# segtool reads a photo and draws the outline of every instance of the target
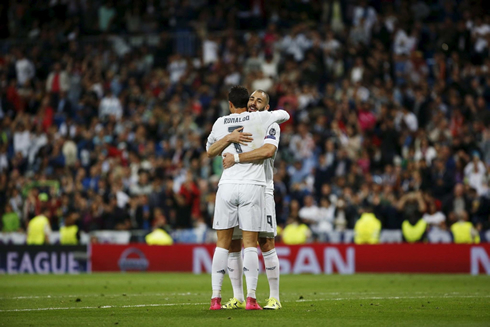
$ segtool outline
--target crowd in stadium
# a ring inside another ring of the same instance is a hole
[[[3,232],[25,229],[30,218],[41,213],[47,214],[54,231],[65,223],[67,213],[77,212],[80,229],[86,232],[104,229],[126,230],[141,229],[150,231],[155,225],[170,230],[211,226],[217,184],[223,168],[220,158],[208,159],[204,146],[215,119],[228,113],[227,92],[232,85],[245,85],[249,90],[262,89],[269,93],[271,109],[284,108],[293,118],[281,126],[281,141],[276,159],[275,188],[276,213],[279,226],[306,222],[315,238],[327,231],[353,229],[362,212],[373,212],[384,229],[400,229],[404,220],[415,226],[422,219],[432,228],[447,230],[457,221],[470,221],[478,232],[490,229],[490,15],[470,1],[228,1],[219,0],[159,1],[69,1],[34,2],[19,0],[0,7],[3,38],[0,42],[0,208]]]

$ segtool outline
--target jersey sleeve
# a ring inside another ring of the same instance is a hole
[[[208,137],[206,144],[206,151],[208,151],[212,144],[213,144],[218,140],[216,136],[216,122],[213,126],[210,135]]]
[[[264,144],[271,144],[278,148],[280,136],[280,129],[278,124],[277,123],[273,123],[268,127],[266,131],[266,135],[264,140]]]
[[[271,124],[276,123],[281,124],[289,120],[290,116],[287,111],[283,110],[274,110],[276,111],[268,112],[263,112],[267,114],[265,117],[267,119],[266,124],[266,126],[270,126]]]

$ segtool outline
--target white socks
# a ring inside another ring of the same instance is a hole
[[[279,281],[280,271],[279,260],[275,249],[271,249],[273,250],[263,253],[264,263],[269,284],[270,290],[270,298],[274,298],[280,301],[279,296]]]
[[[228,260],[228,272],[231,282],[233,289],[234,296],[238,301],[242,302],[244,301],[243,282],[243,261],[242,257],[241,252],[233,252],[229,253]]]
[[[216,248],[213,260],[212,272],[213,290],[213,298],[217,297],[221,297],[221,287],[224,273],[215,273],[223,266],[215,266],[215,262],[219,260],[223,260],[223,255],[229,255],[227,260],[229,277],[233,288],[234,297],[241,302],[245,301],[243,289],[243,280],[242,271],[244,272],[246,279],[248,293],[246,297],[251,297],[256,298],[255,292],[257,287],[259,265],[258,260],[257,249],[252,247],[244,249],[244,259],[242,260],[241,252],[232,252],[228,254],[228,251],[221,248]],[[263,253],[265,267],[270,289],[270,298],[274,298],[280,301],[279,292],[279,284],[280,268],[279,261],[275,248],[270,251]],[[215,289],[218,293],[215,296]]]
[[[257,248],[253,247],[249,247],[244,250],[243,270],[245,275],[247,287],[247,297],[256,298],[255,292],[257,287],[259,270],[259,263],[258,259]]]
[[[226,272],[228,259],[228,250],[218,247],[216,247],[213,258],[212,265],[212,289],[213,291],[212,298],[221,298],[221,290],[224,276]]]

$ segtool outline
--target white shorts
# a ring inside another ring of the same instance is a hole
[[[265,196],[265,208],[266,214],[265,219],[262,220],[261,229],[259,233],[259,238],[274,238],[277,234],[277,224],[275,210],[275,206],[274,195],[266,193]],[[238,226],[234,228],[233,235],[233,240],[242,239],[242,232]]]
[[[213,229],[220,230],[233,228],[237,226],[242,230],[259,232],[263,226],[262,225],[265,215],[264,201],[265,193],[265,186],[248,184],[223,184],[218,187],[216,195],[216,200],[213,224]]]

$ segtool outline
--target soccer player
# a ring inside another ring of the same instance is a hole
[[[258,232],[262,230],[265,216],[265,209],[264,205],[266,180],[263,160],[258,160],[253,162],[236,165],[224,171],[220,179],[216,200],[213,228],[217,230],[217,243],[212,262],[212,287],[213,291],[210,310],[221,310],[221,289],[228,262],[228,254],[232,239],[234,227],[238,226],[242,230],[244,249],[243,269],[247,285],[247,295],[246,310],[262,310],[257,302],[255,293],[258,279],[258,259],[257,250]],[[289,114],[283,110],[279,110],[272,112],[248,112],[247,107],[249,96],[247,88],[235,86],[230,91],[228,97],[231,114],[220,118],[214,124],[206,146],[208,157],[214,157],[220,154],[225,150],[233,155],[235,162],[238,162],[240,153],[245,153],[261,147],[268,127],[274,123],[281,123],[289,120]],[[250,133],[253,140],[247,144],[230,144],[227,135],[236,129]]]
[[[266,180],[265,200],[266,220],[264,220],[265,225],[259,235],[259,243],[263,255],[270,291],[270,296],[264,309],[276,310],[282,308],[279,297],[279,276],[280,272],[279,261],[275,248],[274,238],[277,234],[277,225],[275,213],[273,173],[275,155],[278,147],[280,135],[280,129],[278,123],[273,123],[268,127],[263,146],[250,152],[239,154],[239,160],[240,164],[257,160],[265,160],[264,165]],[[231,309],[236,309],[245,307],[243,291],[241,244],[242,235],[239,229],[235,228],[228,258],[228,270],[234,293],[234,297],[224,304],[222,308]],[[249,112],[262,111],[268,111],[270,107],[268,94],[261,90],[256,90],[250,96],[248,103],[248,108]],[[235,164],[234,156],[229,153],[223,153],[223,163],[225,170],[231,167]]]

